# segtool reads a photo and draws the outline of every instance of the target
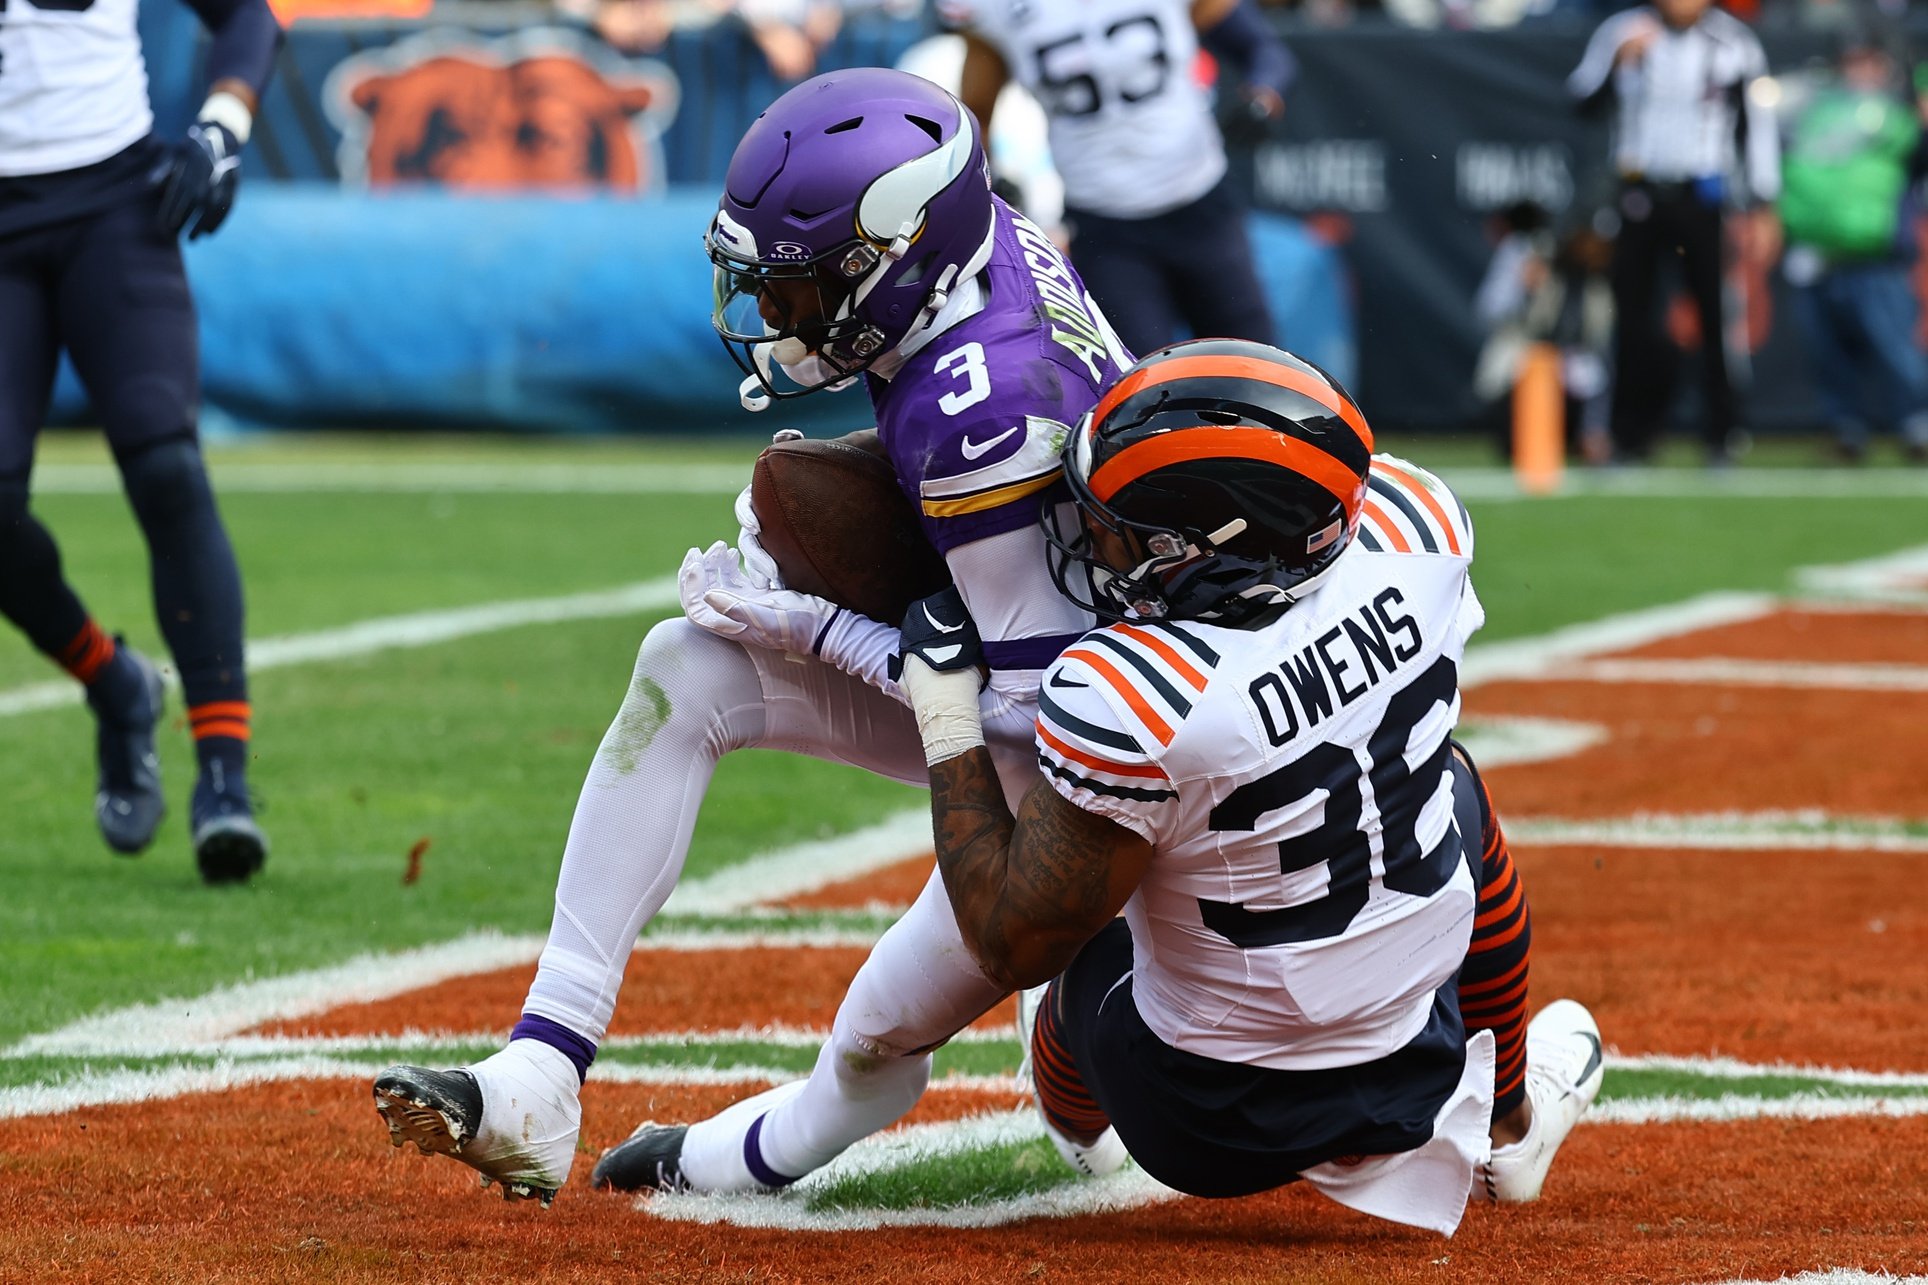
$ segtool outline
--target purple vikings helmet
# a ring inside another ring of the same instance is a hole
[[[989,254],[992,215],[988,168],[974,119],[954,96],[920,77],[887,68],[860,68],[822,74],[787,91],[754,122],[734,152],[718,211],[704,240],[715,269],[714,327],[745,374],[744,406],[761,410],[772,397],[796,396],[845,383],[931,320],[959,281],[975,275]],[[780,388],[770,363],[785,369]]]

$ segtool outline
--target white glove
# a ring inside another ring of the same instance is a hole
[[[784,587],[780,569],[774,559],[760,543],[760,523],[752,505],[751,487],[747,486],[740,493],[735,502],[735,513],[740,525],[737,547],[750,582],[757,587],[769,589]]]
[[[689,549],[678,573],[679,594],[686,616],[699,627],[741,643],[800,656],[817,656],[819,641],[844,610],[824,599],[793,590],[758,586],[739,563],[737,551],[720,541],[705,550]]]
[[[752,503],[752,488],[746,485],[736,498],[734,511],[739,523],[739,535],[737,547],[751,582],[760,588],[785,588],[778,565],[760,542],[761,527]],[[787,428],[773,433],[772,444],[801,439],[805,436],[799,429]]]

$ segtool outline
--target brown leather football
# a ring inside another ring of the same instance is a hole
[[[847,440],[797,439],[775,442],[760,454],[752,471],[751,498],[761,528],[758,540],[777,563],[786,586],[822,597],[871,618],[897,626],[912,602],[943,589],[951,580],[943,558],[923,535],[916,511],[900,489],[892,467],[868,433],[860,446]]]

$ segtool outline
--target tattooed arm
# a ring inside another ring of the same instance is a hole
[[[987,750],[980,746],[930,766],[937,863],[967,946],[991,979],[1016,990],[1039,985],[1060,974],[1089,939],[1114,918],[1144,877],[1155,850],[1145,839],[1111,820],[1086,811],[1063,798],[1040,776],[1012,818]]]

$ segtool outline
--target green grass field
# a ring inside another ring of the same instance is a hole
[[[0,858],[13,892],[0,905],[0,1046],[105,1007],[199,993],[218,985],[495,928],[525,935],[546,930],[560,849],[582,774],[625,689],[636,646],[658,610],[514,628],[427,646],[274,667],[254,678],[256,774],[274,849],[264,874],[247,887],[208,889],[198,881],[186,840],[185,802],[193,761],[185,730],[171,724],[162,746],[172,811],[157,845],[137,861],[111,856],[92,828],[91,724],[80,703],[0,716]],[[218,490],[247,578],[250,639],[295,636],[382,617],[615,588],[670,575],[686,546],[734,535],[729,479],[747,468],[755,443],[298,438],[240,442],[211,451]],[[1718,589],[1788,590],[1795,567],[1871,557],[1921,544],[1928,534],[1928,475],[1879,469],[1804,486],[1811,446],[1766,449],[1729,486],[1689,468],[1659,472],[1680,493],[1661,497],[1614,488],[1552,500],[1505,499],[1487,472],[1469,502],[1480,538],[1475,579],[1490,616],[1482,642],[1515,638]],[[918,802],[914,791],[810,760],[756,752],[727,759],[705,806],[688,870],[697,875],[787,843],[845,832]],[[49,441],[37,511],[59,536],[70,573],[103,624],[158,652],[139,535],[91,439]],[[1404,441],[1390,448],[1454,476],[1491,463],[1479,444]],[[0,650],[0,694],[61,677],[15,635]],[[708,1050],[702,1056],[804,1068],[808,1051]],[[1015,1051],[955,1053],[967,1070],[1008,1070]],[[430,839],[419,882],[403,885],[407,851]],[[30,1059],[7,1066],[8,1082],[58,1073]],[[1784,473],[1792,484],[1760,495],[1747,479]],[[630,1048],[622,1059],[676,1058],[679,1051]],[[438,470],[462,486],[437,488]]]

